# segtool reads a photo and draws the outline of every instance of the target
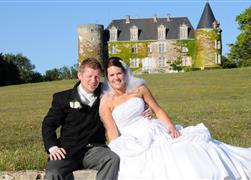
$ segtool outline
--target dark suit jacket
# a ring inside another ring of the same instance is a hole
[[[78,94],[77,87],[80,82],[78,82],[73,88],[68,90],[56,93],[53,96],[52,105],[44,119],[42,125],[42,134],[45,148],[48,153],[48,149],[53,146],[57,146],[62,147],[66,150],[67,154],[66,158],[77,158],[84,155],[88,148],[88,144],[101,144],[105,145],[106,140],[105,135],[105,130],[103,124],[100,119],[99,114],[99,105],[100,101],[99,97],[101,92],[101,83],[94,93],[98,96],[92,107],[81,103],[82,108],[78,109],[72,108],[70,106],[70,101],[76,101],[81,102]],[[56,133],[56,129],[61,126],[60,136],[58,139]]]

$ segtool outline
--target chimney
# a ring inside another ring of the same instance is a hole
[[[128,14],[126,17],[126,24],[129,24],[130,22],[130,16]]]
[[[169,13],[167,13],[167,22],[171,21],[170,20],[170,18],[171,14]]]
[[[154,19],[153,17],[154,22],[157,22],[157,14],[154,14]]]

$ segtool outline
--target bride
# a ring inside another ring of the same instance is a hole
[[[145,84],[145,81],[139,78],[135,78],[128,67],[123,62],[120,58],[114,57],[108,59],[106,70],[106,78],[104,84],[100,107],[100,115],[107,131],[107,135],[110,141],[109,148],[120,156],[120,167],[118,179],[139,180],[159,180],[166,179],[177,180],[186,179],[201,180],[246,179],[251,179],[251,148],[243,148],[232,146],[216,140],[211,137],[209,131],[202,123],[197,125],[184,128],[179,125],[174,125],[171,120],[158,104]],[[158,118],[156,119],[150,119],[144,118],[141,114],[144,109],[145,102],[149,105]]]

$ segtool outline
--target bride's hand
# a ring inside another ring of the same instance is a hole
[[[170,134],[172,138],[177,138],[182,134],[174,127],[170,127],[169,129],[168,127],[169,134]]]

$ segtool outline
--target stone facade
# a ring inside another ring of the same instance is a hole
[[[101,61],[103,60],[104,56],[103,51],[104,53],[104,47],[103,42],[104,44],[103,35],[104,29],[103,25],[95,24],[86,24],[88,25],[83,25],[79,26],[77,30],[78,32],[78,62],[80,63],[85,59],[89,57],[93,57],[96,58]]]
[[[42,171],[28,170],[26,171],[0,171],[0,180],[44,180],[44,175],[46,174]],[[76,180],[95,180],[96,178],[96,173],[98,173],[94,170],[79,170],[73,172],[74,178]]]
[[[220,29],[214,28],[216,29],[200,29],[196,30],[195,35],[196,41],[196,54],[194,66],[198,68],[213,67],[218,64],[221,64],[221,52],[222,54],[221,48],[222,50],[221,43],[221,38]]]
[[[102,25],[86,25],[78,27],[79,37],[79,61],[83,60],[86,57],[97,57],[104,60],[108,57],[115,56],[119,57],[125,61],[130,66],[132,70],[139,72],[146,72],[150,73],[159,72],[173,72],[171,64],[175,62],[179,62],[180,66],[192,68],[201,68],[199,69],[219,67],[221,63],[222,46],[221,43],[221,31],[219,23],[215,19],[209,3],[207,2],[196,30],[195,30],[187,17],[173,17],[169,16],[160,18],[156,16],[152,18],[137,19],[133,19],[128,16],[124,19],[113,20],[104,31]],[[106,35],[103,39],[102,35]]]

